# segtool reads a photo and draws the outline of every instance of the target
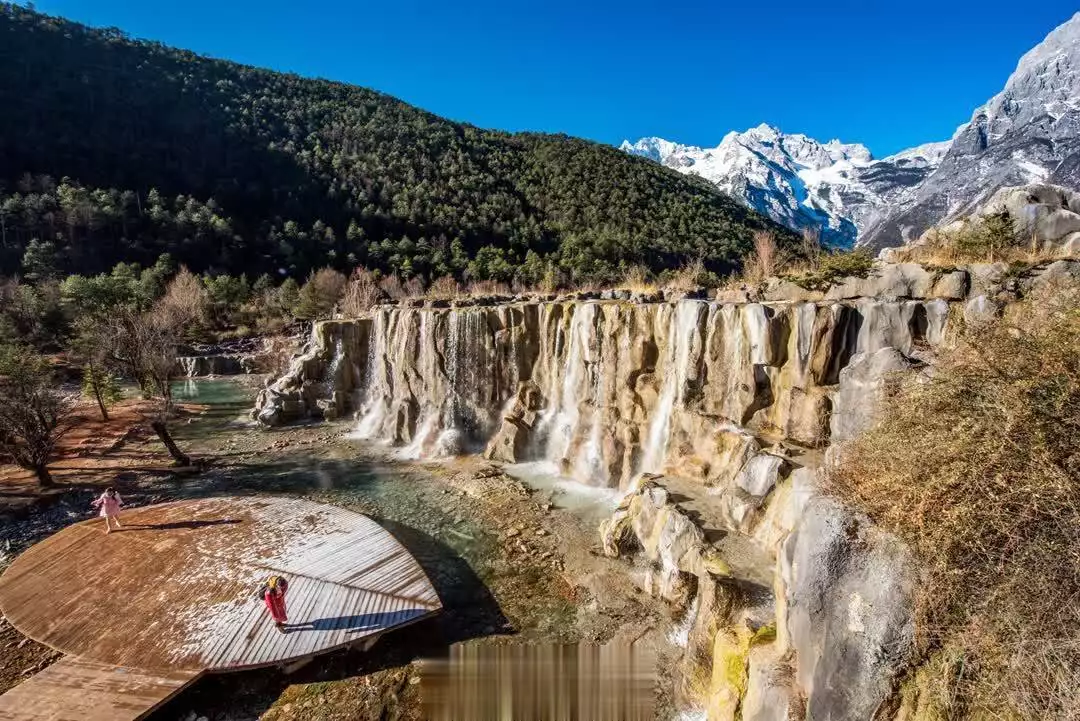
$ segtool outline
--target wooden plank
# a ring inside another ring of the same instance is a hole
[[[112,666],[70,656],[64,658],[0,696],[0,721],[134,721],[144,718],[197,677],[196,672],[152,671]]]

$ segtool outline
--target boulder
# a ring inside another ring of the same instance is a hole
[[[853,438],[873,424],[878,417],[886,380],[893,374],[908,370],[912,364],[903,354],[893,347],[885,347],[873,352],[857,354],[841,372],[839,385],[833,399],[833,410],[830,422],[830,437],[833,444]]]
[[[1001,306],[996,301],[992,300],[985,295],[979,295],[971,298],[964,304],[963,315],[965,323],[972,325],[976,325],[992,321],[1001,315]]]
[[[896,679],[911,661],[915,650],[913,608],[915,567],[909,553],[899,540],[874,528],[866,519],[856,516],[832,499],[818,496],[809,502],[794,532],[786,539],[781,556],[781,568],[786,594],[786,629],[797,658],[796,680],[808,699],[807,718],[837,721],[864,721],[875,717],[883,702],[891,696]]]
[[[879,263],[865,278],[849,277],[830,287],[825,296],[826,300],[846,300],[862,298],[874,298],[886,300],[892,300],[904,298],[923,299],[929,296],[934,283],[934,274],[917,263]]]
[[[1023,238],[1033,237],[1046,248],[1059,248],[1070,242],[1070,236],[1080,231],[1080,194],[1063,187],[1049,184],[1032,184],[1001,188],[977,211],[977,218],[1004,213],[1012,220],[1015,232]]]
[[[1047,289],[1052,289],[1059,285],[1073,283],[1080,280],[1080,261],[1068,260],[1058,260],[1040,269],[1033,277],[1026,279],[1022,285],[1025,291],[1041,292]]]
[[[969,274],[964,270],[954,270],[940,275],[934,282],[930,294],[930,298],[950,300],[963,300],[967,295],[970,283]]]

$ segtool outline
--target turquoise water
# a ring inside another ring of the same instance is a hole
[[[451,509],[443,487],[428,475],[385,461],[382,451],[363,442],[341,438],[332,424],[318,424],[307,427],[263,430],[249,418],[259,387],[251,378],[189,379],[172,384],[174,401],[209,406],[205,413],[170,424],[171,432],[183,450],[214,460],[210,468],[203,474],[168,483],[175,486],[169,490],[183,496],[258,493],[293,495],[346,507],[367,514],[401,532],[411,528],[430,535],[445,550],[469,560],[482,574],[495,537]],[[279,441],[289,444],[285,448],[262,450]]]
[[[258,389],[251,378],[220,379],[186,379],[172,383],[173,402],[205,405],[210,408],[189,422],[183,420],[170,426],[172,433],[178,440],[197,441],[206,439],[216,434],[234,429],[239,430],[245,427],[255,427],[250,415]]]

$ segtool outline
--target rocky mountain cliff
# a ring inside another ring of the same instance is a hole
[[[770,218],[791,228],[820,228],[824,242],[832,246],[847,247],[853,245],[867,215],[877,208],[896,202],[910,192],[934,170],[948,147],[948,143],[929,143],[880,160],[873,159],[869,150],[861,144],[846,144],[836,140],[823,143],[801,134],[786,134],[771,126],[764,124],[742,133],[730,132],[715,149],[681,145],[659,138],[644,138],[634,143],[623,141],[622,150],[645,157],[685,173],[701,176]]]
[[[742,133],[730,132],[716,148],[686,146],[658,138],[644,138],[634,143],[625,140],[620,148],[684,172],[706,178],[731,195],[790,228],[821,227],[824,241],[835,246],[859,245],[875,249],[897,246],[914,239],[931,226],[966,215],[1002,187],[1047,182],[1073,187],[1080,185],[1080,12],[1023,57],[1002,91],[975,111],[970,122],[960,127],[950,141],[925,144],[876,161],[865,146],[831,141],[824,144],[803,135],[787,135],[766,124]]]
[[[957,131],[938,168],[909,196],[890,206],[883,206],[867,219],[858,243],[873,248],[892,247],[915,238],[932,225],[966,215],[1002,187],[1047,182],[1076,188],[1080,183],[1080,12],[1074,17],[1050,33],[1043,42],[1024,55],[1002,91],[973,113],[972,120]]]

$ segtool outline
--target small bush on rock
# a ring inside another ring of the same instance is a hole
[[[832,285],[847,277],[865,278],[873,269],[874,259],[866,250],[858,249],[850,252],[832,253],[820,253],[815,256],[809,269],[801,273],[794,273],[784,277],[802,287],[812,290],[826,290]]]

